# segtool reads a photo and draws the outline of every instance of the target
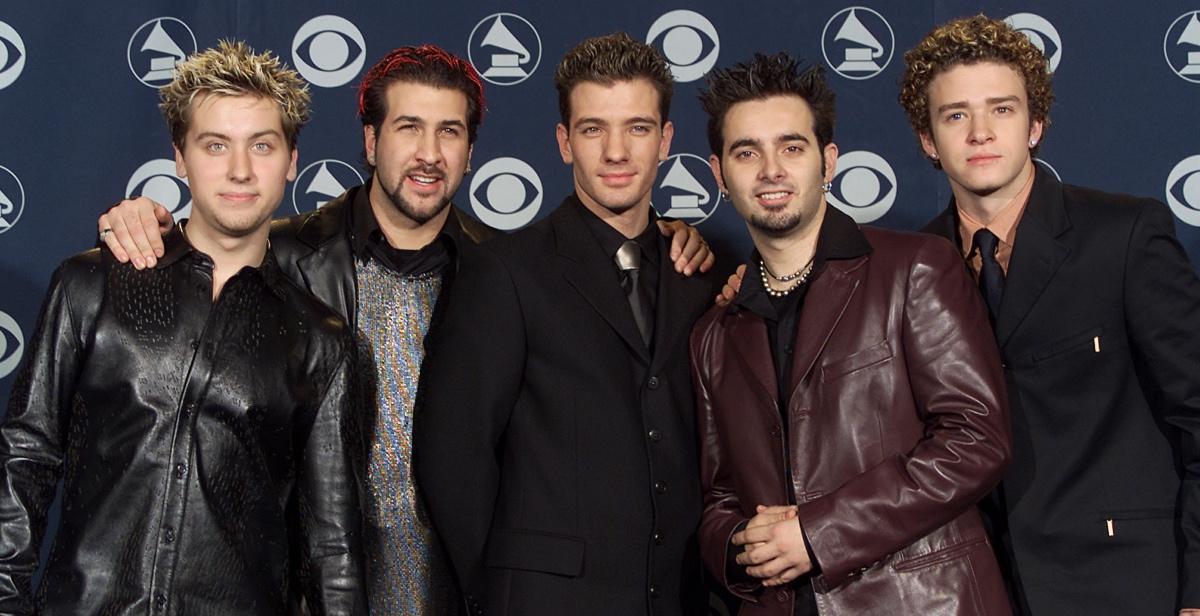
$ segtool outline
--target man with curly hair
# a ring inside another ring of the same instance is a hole
[[[309,94],[301,78],[270,53],[256,54],[243,43],[224,42],[179,64],[173,81],[162,89],[160,107],[170,129],[178,174],[188,179],[194,200],[190,219],[175,225],[163,239],[164,251],[155,267],[138,271],[103,248],[69,258],[55,274],[0,431],[0,612],[7,614],[284,614],[304,600],[312,614],[364,614],[351,380],[354,355],[347,325],[328,307],[287,279],[268,244],[270,220],[296,170],[298,133],[308,116]],[[60,478],[62,482],[62,515],[39,589],[31,588],[48,511]]]
[[[945,172],[954,196],[950,206],[924,229],[953,240],[959,247],[984,296],[1005,365],[1013,416],[1013,462],[1000,488],[988,499],[995,542],[1018,610],[1032,614],[1166,614],[1200,607],[1200,328],[1200,282],[1175,236],[1170,212],[1162,203],[1063,184],[1032,161],[1049,123],[1052,88],[1046,58],[1026,37],[998,20],[980,16],[956,20],[936,28],[907,53],[900,101],[928,159]]]

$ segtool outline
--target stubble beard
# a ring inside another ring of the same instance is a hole
[[[438,216],[451,202],[450,194],[443,195],[436,206],[427,211],[420,210],[406,199],[402,194],[402,185],[404,180],[402,175],[400,182],[394,187],[385,191],[394,208],[406,217],[419,225],[423,225]]]

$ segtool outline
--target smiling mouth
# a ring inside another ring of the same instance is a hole
[[[785,204],[789,201],[793,193],[786,190],[778,190],[774,191],[756,193],[755,197],[761,205],[768,206],[776,206]]]

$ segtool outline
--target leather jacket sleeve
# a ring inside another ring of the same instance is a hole
[[[38,565],[38,556],[49,506],[52,501],[62,467],[75,382],[83,354],[79,327],[75,320],[64,276],[65,265],[55,272],[34,333],[29,343],[27,358],[12,387],[6,416],[0,427],[0,614],[33,614],[31,579]]]
[[[810,549],[822,566],[824,587],[837,588],[856,574],[962,514],[998,484],[1011,455],[1007,397],[998,352],[979,293],[953,247],[944,240],[931,238],[921,244],[909,265],[903,308],[901,347],[912,396],[925,427],[924,436],[910,451],[887,458],[841,485],[832,492],[798,506],[798,515],[811,542]]]
[[[361,520],[359,507],[360,481],[357,472],[361,448],[356,442],[359,432],[353,423],[357,414],[352,407],[353,396],[350,342],[345,338],[340,350],[340,357],[330,375],[303,452],[297,483],[299,524],[302,534],[300,545],[306,601],[313,616],[367,614],[363,574]]]
[[[729,473],[723,465],[728,462],[728,456],[721,453],[721,447],[710,389],[711,380],[704,368],[704,358],[710,353],[705,334],[710,328],[706,326],[723,308],[713,308],[695,327],[690,347],[692,376],[697,412],[697,429],[700,441],[701,492],[704,496],[702,516],[698,536],[714,539],[700,542],[701,556],[710,572],[731,592],[743,600],[758,601],[754,593],[760,584],[737,567],[729,556],[732,536],[750,520],[743,513]]]
[[[1180,521],[1184,545],[1181,563],[1180,608],[1200,608],[1200,330],[1196,327],[1200,312],[1200,280],[1175,236],[1170,211],[1161,203],[1145,202],[1131,232],[1129,240],[1130,255],[1125,272],[1112,272],[1126,277],[1125,298],[1128,334],[1143,379],[1143,386],[1152,405],[1160,409],[1162,418],[1179,430],[1182,473]]]

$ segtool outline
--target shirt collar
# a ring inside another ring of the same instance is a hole
[[[611,258],[615,256],[620,246],[630,239],[626,237],[594,213],[580,202],[578,210],[607,257]],[[652,206],[648,212],[649,223],[641,233],[632,239],[637,242],[642,249],[643,256],[651,267],[657,267],[659,252],[658,245],[657,214]]]
[[[866,238],[854,220],[834,207],[826,205],[825,215],[818,233],[818,238],[813,260],[813,270],[805,284],[809,284],[814,279],[819,276],[827,261],[853,259],[869,254],[872,249]],[[734,312],[739,308],[746,309],[763,318],[775,318],[775,309],[762,283],[760,271],[760,255],[756,249],[752,249],[740,289],[733,302],[728,305],[727,312]]]
[[[164,254],[155,265],[155,269],[165,269],[185,258],[196,259],[211,265],[212,261],[209,256],[195,249],[187,239],[183,231],[188,220],[184,219],[175,224],[163,239],[164,243]],[[237,277],[246,272],[252,272],[260,278],[268,289],[280,299],[284,299],[286,295],[282,285],[286,284],[281,270],[268,241],[268,247],[263,260],[258,267],[244,267],[233,276]]]
[[[983,228],[987,228],[995,234],[1001,243],[1009,247],[1013,246],[1017,227],[1027,205],[1036,173],[1031,173],[1025,185],[1017,195],[989,222],[985,224],[973,217],[956,203],[955,208],[958,215],[958,227],[961,253],[966,257],[970,257],[972,253],[975,233]]]

